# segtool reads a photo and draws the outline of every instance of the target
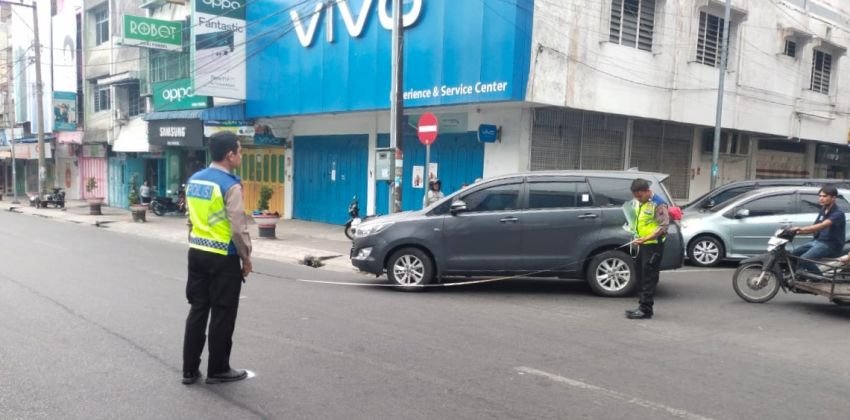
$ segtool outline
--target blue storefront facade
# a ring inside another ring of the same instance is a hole
[[[351,0],[344,2],[285,0],[258,0],[249,3],[247,12],[248,46],[246,116],[270,127],[276,136],[287,137],[293,147],[287,151],[289,194],[286,216],[330,223],[345,223],[345,208],[354,195],[361,198],[361,207],[368,213],[382,214],[387,212],[389,184],[375,168],[376,153],[388,145],[391,67],[391,0]],[[425,110],[440,116],[440,135],[432,150],[432,161],[447,194],[484,176],[499,154],[512,154],[521,134],[511,124],[522,120],[531,58],[532,0],[469,1],[441,0],[405,0],[404,93],[408,128],[404,134],[403,210],[420,209],[425,189],[412,181],[423,173],[425,148],[416,139],[415,122]],[[503,128],[500,144],[484,144],[477,139],[479,124],[494,124]]]

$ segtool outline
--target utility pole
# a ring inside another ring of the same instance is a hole
[[[401,212],[403,176],[403,136],[404,132],[403,105],[403,17],[402,0],[393,0],[392,57],[391,117],[390,138],[393,155],[393,163],[391,167],[392,189],[391,194],[390,213]]]
[[[731,0],[726,0],[725,5],[723,35],[721,51],[721,58],[717,98],[716,120],[714,133],[710,187],[713,190],[717,185],[717,181],[719,173],[719,169],[718,165],[720,144],[724,94],[728,52],[729,48],[729,38],[731,11]]]
[[[15,125],[16,125],[14,109],[15,106],[13,80],[14,82],[14,68],[13,66],[14,58],[12,54],[13,49],[9,45],[8,50],[7,61],[8,65],[7,88],[7,99],[8,107],[7,118],[9,119],[11,152],[12,158],[12,181],[13,199],[12,204],[19,204],[17,193],[17,186],[15,148]]]
[[[40,45],[37,6],[36,0],[32,2],[33,20],[34,43],[36,74],[36,98],[37,110],[36,114],[37,118],[38,146],[38,194],[45,192],[44,185],[46,176],[45,155],[45,150],[43,104],[43,89],[41,59],[41,43]]]
[[[36,74],[36,99],[37,111],[36,109],[38,144],[38,194],[44,193],[44,182],[46,177],[45,156],[43,94],[43,88],[41,68],[41,47],[39,33],[37,6],[36,0],[32,0],[32,4],[24,4],[22,0],[16,3],[8,0],[0,0],[0,4],[8,4],[12,6],[19,6],[31,8],[33,13],[33,21],[34,43]]]

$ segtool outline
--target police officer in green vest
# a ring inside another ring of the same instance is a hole
[[[205,334],[209,318],[209,359],[206,384],[243,380],[247,377],[247,371],[232,369],[230,365],[230,356],[241,287],[245,278],[252,270],[250,237],[247,231],[247,217],[244,210],[242,186],[239,178],[231,172],[242,164],[241,146],[234,133],[217,133],[209,139],[210,154],[213,161],[209,167],[194,174],[189,180],[186,190],[186,198],[191,227],[189,238],[187,298],[191,308],[186,322],[183,355],[183,384],[194,384],[200,377],[201,356],[206,339]]]
[[[632,208],[635,213],[634,222],[632,228],[635,238],[633,243],[639,247],[637,256],[639,287],[639,307],[635,309],[626,311],[626,317],[630,319],[650,319],[653,315],[654,296],[659,278],[660,265],[663,255],[663,243],[665,239],[669,222],[668,205],[663,199],[651,191],[649,181],[641,178],[632,181],[631,190],[635,199]]]

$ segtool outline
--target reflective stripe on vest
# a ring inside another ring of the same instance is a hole
[[[186,199],[192,226],[189,243],[190,247],[221,255],[228,255],[229,246],[232,238],[231,225],[228,220],[223,193],[218,183],[206,180],[191,179],[186,190]]]

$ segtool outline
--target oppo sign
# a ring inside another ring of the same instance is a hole
[[[171,103],[194,97],[193,90],[191,87],[177,87],[179,88],[166,89],[161,92],[162,99]]]
[[[232,0],[202,0],[202,4],[215,8],[229,10],[236,10],[242,8],[242,4],[240,1]]]
[[[152,98],[155,111],[168,111],[192,109],[202,109],[207,107],[209,103],[209,97],[199,95],[195,95],[191,79],[180,79],[178,80],[160,82],[152,84],[153,93]]]
[[[347,0],[336,1],[336,7],[342,17],[349,35],[356,38],[362,35],[367,18],[373,4],[377,4],[378,17],[383,28],[392,31],[393,17],[386,11],[392,0],[364,0],[356,19],[354,16]],[[320,18],[326,2],[322,1],[316,1],[306,28],[303,19],[297,10],[290,10],[290,17],[295,27],[297,35],[302,46],[306,48],[312,45]],[[403,27],[413,26],[418,20],[422,11],[423,0],[412,0],[412,9],[403,15]],[[327,42],[334,43],[334,21],[333,16],[334,8],[330,7],[323,12],[329,16],[325,20],[326,24]],[[228,0],[203,0],[204,2],[226,1]]]

